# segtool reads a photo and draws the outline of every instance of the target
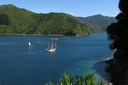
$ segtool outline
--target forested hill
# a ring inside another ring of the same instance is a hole
[[[66,15],[67,14],[61,13],[57,13],[41,14],[34,13],[30,11],[20,8],[15,7],[17,6],[11,5],[1,5],[0,8],[0,34],[54,34],[71,35],[77,36],[86,35],[90,35],[91,33],[90,28],[84,24],[78,21],[78,20]]]
[[[87,17],[83,18],[85,17],[73,17],[75,18],[81,22],[85,24],[90,27],[90,28],[93,33],[96,32],[96,33],[99,32],[97,33],[102,32],[106,32],[107,26],[109,26],[111,23],[116,22],[118,21],[114,18],[116,17],[112,17],[104,16],[99,14],[97,15]]]

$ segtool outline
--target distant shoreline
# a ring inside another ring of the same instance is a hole
[[[51,35],[60,36],[64,36],[66,35],[54,34],[0,34],[1,35]]]
[[[77,37],[84,36],[90,36],[88,35],[69,35],[57,34],[0,34],[1,35],[43,35],[56,36],[73,36]],[[92,35],[92,34],[91,33],[91,35]]]
[[[89,35],[74,35],[76,36],[72,35],[68,35],[58,34],[0,34],[0,36],[3,35],[43,35],[56,36],[69,36],[80,37],[85,36],[89,36],[93,34],[106,34],[106,32],[104,33],[93,33]]]

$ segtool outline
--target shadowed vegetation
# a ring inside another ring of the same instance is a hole
[[[114,54],[114,59],[109,61],[110,65],[108,69],[107,70],[110,74],[111,72],[112,79],[112,83],[113,81],[114,85],[128,85],[128,0],[120,0],[119,6],[121,13],[116,16],[117,22],[118,23],[112,23],[107,29],[108,39],[112,40],[113,41],[110,45],[111,50],[112,49],[116,49],[115,53]]]

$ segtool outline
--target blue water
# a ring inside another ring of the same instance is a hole
[[[107,39],[107,34],[93,34],[90,36],[77,37],[67,36],[53,36],[33,35],[6,35],[0,36],[0,85],[44,85],[44,84],[49,82],[50,81],[56,84],[62,76],[64,72],[68,73],[69,75],[75,78],[76,75],[86,75],[89,71],[93,72],[98,81],[102,79],[104,80],[108,80],[109,79],[109,75],[104,71],[107,64],[102,60],[111,57],[113,53],[114,52],[109,49],[109,43],[110,43]],[[44,49],[48,47],[48,41],[51,45],[52,39],[53,38],[54,38],[57,44],[57,50],[52,53],[44,51],[46,50]],[[27,47],[28,43],[29,42],[33,43],[31,47]]]

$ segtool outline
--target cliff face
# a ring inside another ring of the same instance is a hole
[[[106,70],[109,74],[110,72],[110,74],[112,78],[111,77],[111,82],[115,85],[128,85],[128,0],[120,0],[119,7],[121,11],[121,13],[116,16],[117,21],[118,19],[117,23],[113,23],[109,26],[108,26],[107,30],[108,38],[109,39],[113,41],[110,45],[111,50],[112,49],[116,49],[116,50],[113,56],[113,59],[112,59],[106,62],[110,64],[110,65]]]

